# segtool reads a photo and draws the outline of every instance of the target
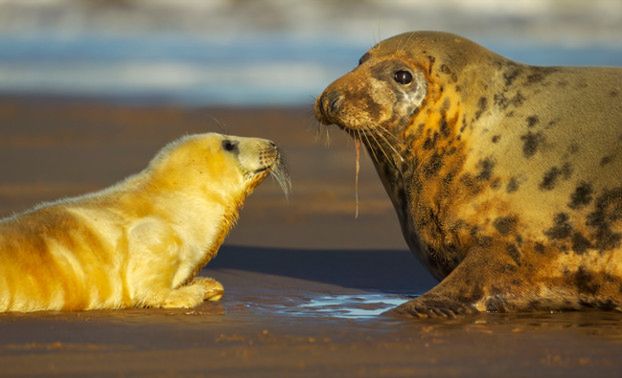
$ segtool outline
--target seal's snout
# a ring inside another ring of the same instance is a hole
[[[317,101],[315,109],[316,117],[318,121],[324,124],[330,124],[335,123],[334,119],[336,118],[340,111],[342,103],[343,103],[344,97],[341,93],[335,90],[326,90],[320,97]]]

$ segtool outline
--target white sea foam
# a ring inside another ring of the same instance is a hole
[[[579,1],[533,0],[518,1],[464,0],[384,0],[327,2],[272,0],[242,2],[227,0],[128,0],[121,2],[100,2],[68,0],[0,0],[0,92],[151,97],[196,104],[307,104],[333,79],[353,67],[361,54],[373,44],[393,34],[411,30],[431,29],[451,31],[471,37],[509,57],[534,64],[607,65],[622,65],[622,0]]]

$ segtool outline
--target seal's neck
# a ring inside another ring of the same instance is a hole
[[[453,205],[460,192],[454,188],[465,174],[464,167],[469,144],[470,132],[467,122],[477,116],[471,111],[472,106],[465,104],[455,86],[447,86],[443,88],[432,88],[432,97],[412,119],[411,123],[401,130],[393,130],[393,136],[386,139],[396,141],[392,159],[376,159],[375,165],[382,182],[398,214],[404,236],[410,247],[437,278],[441,279],[451,272],[464,257],[457,246],[463,243],[462,237],[459,232],[455,232],[455,225],[458,221]],[[378,146],[366,144],[369,153],[377,155],[382,154]],[[384,149],[389,150],[385,144]]]

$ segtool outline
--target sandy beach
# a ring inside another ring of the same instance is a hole
[[[622,315],[615,313],[545,313],[513,315],[486,314],[455,320],[418,320],[387,317],[382,312],[431,288],[436,282],[406,249],[393,209],[367,156],[362,159],[360,186],[360,216],[354,220],[354,151],[351,141],[337,130],[330,130],[330,146],[322,129],[319,133],[309,107],[273,108],[196,108],[160,105],[136,105],[87,100],[5,96],[0,99],[0,215],[6,216],[45,201],[101,189],[143,168],[159,148],[180,135],[209,131],[270,138],[279,144],[287,156],[294,186],[292,195],[287,202],[275,181],[267,180],[248,200],[237,225],[216,258],[200,273],[221,280],[227,292],[220,303],[206,303],[193,310],[165,310],[143,309],[62,313],[0,314],[0,376],[256,376],[260,377],[337,376],[377,377],[482,376],[618,376],[622,371]]]

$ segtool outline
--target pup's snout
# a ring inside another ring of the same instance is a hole
[[[325,91],[316,102],[316,110],[315,108],[316,117],[320,122],[326,124],[330,124],[334,123],[334,118],[339,114],[344,97],[338,91],[334,90]]]
[[[279,151],[278,147],[275,143],[271,141],[267,141],[264,147],[260,150],[259,155],[259,160],[261,167],[266,168],[272,166],[279,158]]]

